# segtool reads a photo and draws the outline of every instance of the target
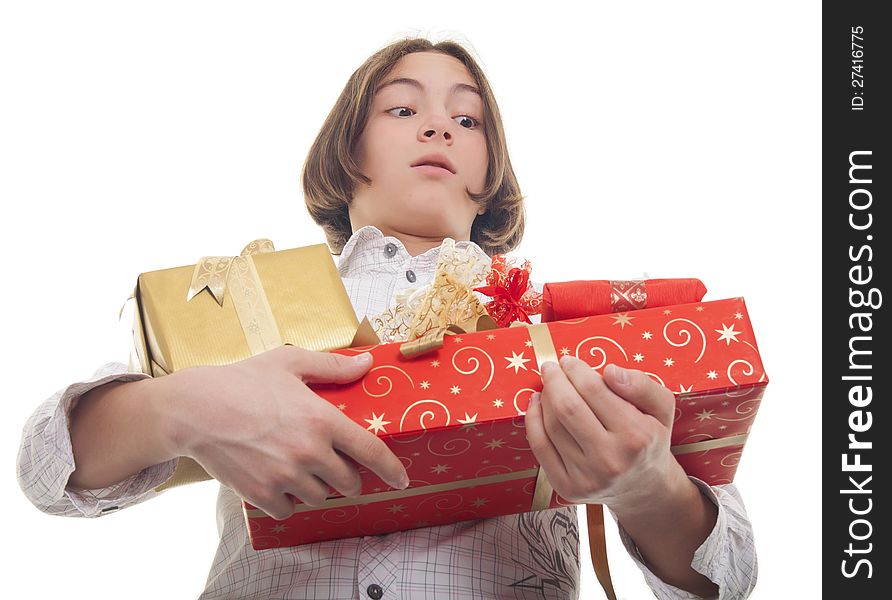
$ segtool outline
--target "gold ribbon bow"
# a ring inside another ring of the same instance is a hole
[[[270,305],[253,261],[252,255],[276,251],[271,240],[261,238],[248,243],[238,256],[204,256],[194,266],[190,287],[186,298],[187,302],[206,289],[222,308],[227,288],[228,290],[251,353],[255,355],[282,345],[282,340],[274,319]]]
[[[462,334],[493,329],[499,327],[489,315],[484,315],[479,317],[475,323],[471,322],[470,326],[466,328],[455,324],[450,324],[433,328],[422,336],[400,344],[400,353],[407,358],[412,358],[442,348],[444,343],[444,339],[447,334]]]
[[[443,241],[432,282],[426,286],[417,288],[406,288],[397,292],[389,308],[370,320],[380,340],[386,343],[416,340],[435,330],[446,329],[450,324],[462,328],[463,332],[475,331],[479,318],[488,315],[487,310],[475,295],[473,288],[483,282],[492,260],[476,246],[457,247],[453,239],[447,238]]]

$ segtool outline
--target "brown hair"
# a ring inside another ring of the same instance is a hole
[[[365,128],[375,91],[400,58],[414,52],[434,51],[452,56],[463,63],[480,90],[484,105],[484,128],[489,162],[484,191],[479,194],[468,193],[472,200],[486,208],[486,213],[475,217],[469,237],[490,256],[511,251],[521,242],[525,225],[525,213],[522,196],[510,161],[500,112],[487,79],[469,52],[456,42],[448,40],[435,43],[423,38],[406,38],[393,43],[374,53],[352,74],[320,130],[308,153],[301,177],[305,203],[311,218],[324,230],[332,254],[339,255],[352,233],[348,210],[356,185],[369,184],[371,180],[360,171],[354,159],[355,142]]]

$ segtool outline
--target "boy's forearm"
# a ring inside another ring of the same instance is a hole
[[[163,377],[129,382],[111,382],[90,390],[79,399],[71,413],[70,432],[76,468],[68,480],[68,487],[79,489],[100,489],[122,481],[147,467],[164,462],[176,457],[169,428],[171,421],[165,414],[168,406]]]
[[[665,582],[705,598],[713,598],[718,592],[717,586],[691,567],[694,553],[714,529],[717,517],[717,508],[709,499],[704,497],[698,488],[679,468],[679,475],[665,497],[643,509],[624,512],[614,510],[618,520],[637,546],[650,570]]]

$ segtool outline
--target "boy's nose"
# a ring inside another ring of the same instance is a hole
[[[424,137],[428,138],[432,138],[440,132],[446,140],[450,140],[452,136],[450,129],[453,121],[442,113],[429,113],[422,123]]]
[[[427,129],[429,130],[425,131],[424,135],[429,138],[434,136],[438,133],[436,129]],[[444,130],[443,133],[445,139],[449,139],[450,135],[451,135],[448,131]]]

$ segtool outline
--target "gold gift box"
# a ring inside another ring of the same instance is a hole
[[[239,256],[206,256],[194,265],[159,270],[140,274],[133,294],[136,304],[133,326],[134,345],[129,367],[156,377],[194,366],[230,364],[286,344],[314,351],[323,351],[379,343],[367,320],[360,325],[329,250],[325,244],[276,251],[269,240],[259,239],[248,244]],[[211,478],[198,463],[187,457],[180,457],[174,477],[154,489],[158,491]]]

